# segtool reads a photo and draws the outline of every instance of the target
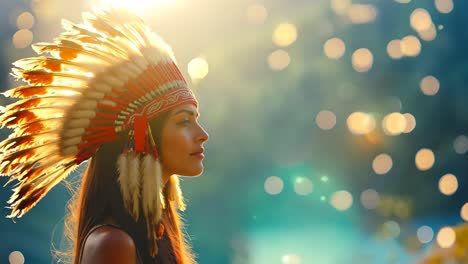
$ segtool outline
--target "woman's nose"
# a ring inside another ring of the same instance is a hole
[[[209,139],[209,135],[206,131],[202,126],[199,126],[199,131],[200,131],[198,136],[197,141],[204,142],[205,142]]]

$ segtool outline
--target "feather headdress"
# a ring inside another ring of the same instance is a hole
[[[140,18],[124,10],[111,9],[84,13],[82,25],[63,20],[62,25],[65,30],[53,43],[36,43],[32,47],[41,56],[21,59],[13,63],[12,75],[28,84],[3,92],[6,96],[20,99],[4,108],[0,117],[0,126],[14,129],[10,136],[0,143],[0,174],[9,176],[9,182],[16,181],[9,203],[12,211],[8,218],[21,217],[46,195],[53,187],[67,177],[78,165],[92,156],[103,143],[116,140],[119,132],[128,133],[128,143],[116,163],[119,171],[119,181],[124,202],[129,214],[138,220],[140,205],[147,221],[151,240],[156,236],[164,200],[161,194],[161,166],[148,122],[159,114],[181,104],[190,103],[197,105],[197,101],[178,68],[170,47],[147,26]]]

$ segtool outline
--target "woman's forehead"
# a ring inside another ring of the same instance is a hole
[[[186,110],[192,112],[196,115],[198,115],[198,107],[193,104],[189,103],[185,103],[187,104],[184,104],[174,107],[171,112],[174,114],[181,112],[182,110]]]

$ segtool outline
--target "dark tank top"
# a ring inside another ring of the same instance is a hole
[[[175,256],[174,251],[169,238],[166,231],[163,236],[158,242],[158,255],[150,260],[144,261],[138,249],[136,249],[137,257],[136,263],[141,264],[177,264]],[[92,227],[85,237],[84,242],[80,250],[79,259],[79,263],[81,263],[82,256],[84,248],[84,245],[89,235],[94,231],[99,228],[104,226],[108,226],[122,230],[128,234],[131,238],[130,234],[121,228],[113,224],[102,224]]]

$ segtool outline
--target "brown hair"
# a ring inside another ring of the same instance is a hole
[[[152,262],[148,248],[146,219],[141,216],[137,222],[132,218],[125,208],[117,179],[118,175],[116,165],[117,157],[122,151],[126,134],[121,134],[118,140],[104,145],[98,151],[90,160],[84,173],[79,192],[74,195],[69,206],[69,212],[65,225],[65,233],[73,246],[70,253],[73,264],[79,264],[80,251],[84,244],[85,237],[92,227],[104,223],[106,217],[112,217],[118,226],[127,232],[132,238],[144,263]],[[178,264],[192,264],[196,263],[192,250],[183,233],[183,222],[175,205],[166,198],[166,208],[162,220],[174,250],[175,255]],[[162,147],[171,147],[160,145],[161,132],[170,112],[165,112],[149,122],[158,149],[161,154]],[[166,197],[168,186],[175,183],[170,179],[164,188],[163,192]],[[171,177],[179,177],[175,175]]]

